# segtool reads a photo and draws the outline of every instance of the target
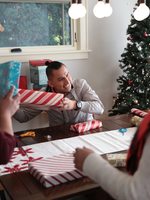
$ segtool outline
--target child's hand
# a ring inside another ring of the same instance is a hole
[[[14,87],[12,87],[8,93],[7,93],[5,97],[0,100],[0,113],[3,114],[3,113],[10,114],[10,116],[14,115],[15,113],[19,108],[20,101],[19,94],[17,94],[17,95],[13,97]]]
[[[91,155],[89,154],[93,153],[93,151],[85,147],[83,148],[77,148],[74,154],[74,159],[75,167],[81,171],[83,170],[83,164],[88,155]]]

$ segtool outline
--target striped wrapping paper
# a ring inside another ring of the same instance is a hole
[[[29,172],[46,188],[54,186],[81,178],[83,177],[83,175],[80,171],[76,170],[73,161],[74,159],[73,154],[68,154],[62,154],[60,155],[47,158],[33,162],[29,163]]]
[[[131,109],[131,113],[141,117],[146,117],[144,116],[148,114],[148,113],[139,109],[133,108]]]
[[[102,127],[102,122],[97,120],[93,120],[85,122],[81,123],[78,123],[70,126],[70,130],[80,133],[84,133],[86,131]]]
[[[29,90],[23,89],[19,89],[20,99],[20,103],[23,105],[29,106],[35,108],[43,110],[48,110],[52,107],[59,107],[60,104],[64,96],[63,94],[57,93],[53,93],[42,91]]]

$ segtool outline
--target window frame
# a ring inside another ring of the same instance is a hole
[[[29,47],[31,46],[26,47],[19,47],[20,49],[21,48],[22,52],[16,53],[12,53],[10,49],[17,48],[17,47],[0,47],[0,63],[5,62],[9,60],[17,60],[23,62],[28,62],[29,60],[44,59],[61,60],[80,59],[84,59],[88,58],[88,40],[87,13],[86,16],[80,19],[75,20],[71,19],[72,21],[72,27],[73,35],[74,35],[72,39],[74,41],[72,45],[52,46],[39,46]],[[69,0],[11,0],[13,1],[7,0],[0,0],[0,2],[38,2],[42,3],[55,2],[60,2],[68,1],[72,2]],[[87,0],[82,0],[82,2],[85,6],[87,10]]]

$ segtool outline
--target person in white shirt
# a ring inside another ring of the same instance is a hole
[[[88,176],[96,182],[108,193],[116,200],[150,200],[150,114],[148,114],[141,123],[132,141],[128,152],[127,161],[126,165],[127,173],[122,172],[115,168],[111,165],[99,155],[95,153],[91,150],[86,148],[77,148],[74,154],[74,161],[76,168],[84,172],[85,175]]]

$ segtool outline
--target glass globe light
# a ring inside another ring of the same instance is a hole
[[[145,19],[149,16],[150,12],[150,10],[148,6],[147,7],[145,3],[141,3],[138,8],[134,11],[133,15],[134,17],[137,21],[141,21]]]
[[[94,7],[93,11],[94,15],[98,18],[103,18],[105,15],[105,5],[103,1],[98,1],[96,5]]]
[[[104,16],[107,17],[111,16],[113,11],[111,6],[110,3],[105,3],[105,12]]]
[[[79,17],[78,7],[77,3],[72,3],[72,4],[68,11],[69,16],[73,19],[78,19]]]
[[[81,18],[85,16],[86,12],[85,6],[81,3],[79,3],[77,4],[78,8],[78,12],[77,10],[79,18]]]

